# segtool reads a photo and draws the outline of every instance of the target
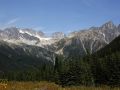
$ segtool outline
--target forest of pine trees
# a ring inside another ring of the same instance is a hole
[[[61,55],[57,56],[56,55],[55,64],[50,63],[44,64],[38,68],[36,69],[30,70],[16,71],[12,71],[0,72],[0,78],[11,80],[22,81],[40,81],[45,80],[49,81],[54,82],[63,86],[78,85],[92,86],[105,85],[116,86],[120,86],[120,46],[120,37],[118,37],[112,42],[108,45],[99,51],[91,55],[88,52],[88,55],[84,57],[70,57],[66,58]]]

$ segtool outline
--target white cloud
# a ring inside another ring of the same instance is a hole
[[[16,18],[12,19],[4,23],[1,22],[0,24],[0,28],[3,29],[8,27],[15,26],[15,24],[19,19],[20,18]]]
[[[6,25],[11,25],[15,23],[20,19],[18,18],[14,18],[16,19],[13,19],[7,22]]]

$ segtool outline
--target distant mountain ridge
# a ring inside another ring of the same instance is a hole
[[[31,29],[22,29],[14,27],[10,27],[12,28],[7,28],[1,31],[0,34],[1,39],[8,42],[13,42],[11,43],[17,44],[24,43],[30,45],[35,45],[38,46],[36,45],[40,46],[51,43],[48,41],[52,38],[49,38],[45,37],[44,33],[40,31],[36,31]]]
[[[91,53],[95,52],[108,44],[115,38],[120,35],[120,25],[117,26],[113,24],[114,23],[110,21],[106,23],[99,27],[92,27],[88,29],[77,31],[73,32],[68,35],[69,36],[65,38],[54,44],[55,46],[54,50],[56,50],[56,52],[62,54],[66,56],[74,56],[79,55],[77,56],[82,56],[86,54],[87,54],[88,50]]]
[[[27,44],[18,45],[10,43],[4,41],[0,41],[0,71],[5,71],[9,69],[10,70],[20,70],[31,69],[29,68],[33,69],[41,66],[41,65],[49,63],[54,64],[55,55],[54,52],[49,51],[43,48],[37,46],[25,45]]]
[[[53,33],[51,37],[47,37],[42,31],[36,31],[32,29],[23,29],[14,27],[3,29],[5,30],[0,30],[0,39],[3,41],[10,43],[15,44],[19,46],[20,45],[26,44],[27,45],[31,45],[36,47],[36,46],[44,48],[49,51],[53,52],[57,54],[63,54],[65,56],[74,56],[76,55],[81,56],[86,55],[88,51],[91,53],[98,51],[100,49],[108,44],[115,38],[119,35],[120,35],[120,25],[116,26],[112,21],[109,21],[99,27],[92,27],[88,29],[72,32],[67,35],[66,35],[62,32],[57,32]]]

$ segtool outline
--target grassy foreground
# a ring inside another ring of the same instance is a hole
[[[78,86],[76,87],[74,86],[62,88],[62,87],[53,83],[47,82],[9,82],[6,84],[0,84],[0,90],[120,90],[120,88],[111,88],[106,86],[98,87],[92,87]]]

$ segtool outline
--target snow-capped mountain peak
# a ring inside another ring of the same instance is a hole
[[[9,28],[7,28],[1,31],[0,34],[1,39],[5,40],[3,41],[11,42],[17,44],[23,43],[31,45],[41,46],[48,45],[52,44],[54,41],[51,37],[46,37],[43,32],[39,31],[36,31],[32,29],[24,29],[13,27]]]
[[[40,31],[36,31],[32,29],[23,29],[14,27],[10,28],[6,28],[6,29],[0,31],[0,39],[2,39],[4,41],[20,45],[23,43],[25,44],[37,46],[46,48],[47,49],[52,50],[54,52],[63,54],[68,55],[70,53],[74,52],[74,50],[78,50],[79,51],[79,55],[86,54],[89,49],[91,53],[96,51],[103,47],[104,46],[110,43],[113,39],[119,35],[120,35],[120,25],[117,26],[115,25],[111,22],[108,22],[99,27],[92,27],[88,29],[78,30],[80,31],[76,31],[69,33],[66,37],[65,34],[61,32],[57,32],[53,33],[51,37],[47,37],[44,33]]]

